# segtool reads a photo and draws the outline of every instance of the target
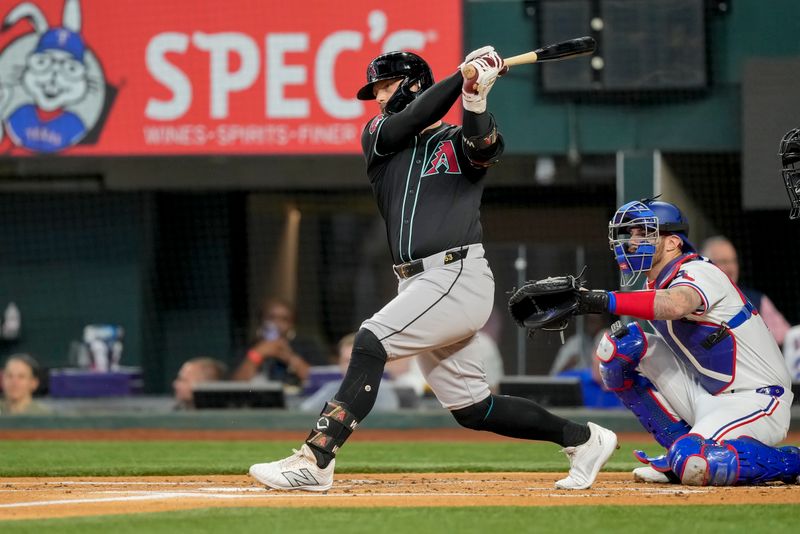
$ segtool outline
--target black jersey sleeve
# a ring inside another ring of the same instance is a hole
[[[375,155],[388,155],[405,148],[413,137],[432,124],[442,119],[461,94],[462,76],[458,70],[456,73],[436,83],[408,105],[404,110],[398,113],[382,117],[378,120],[374,119],[366,126],[362,138],[362,148],[369,159],[367,148]]]
[[[465,110],[463,116],[462,143],[464,151],[471,164],[477,167],[488,167],[499,161],[504,149],[504,139],[498,130],[493,116],[488,112],[477,114]]]
[[[366,160],[368,167],[378,160],[389,155],[377,152],[375,145],[379,135],[379,132],[386,117],[383,115],[377,115],[371,119],[363,129],[361,138],[362,150]]]

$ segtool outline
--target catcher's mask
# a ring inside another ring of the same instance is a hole
[[[422,58],[413,53],[401,51],[396,51],[384,54],[375,58],[369,65],[367,69],[367,83],[357,92],[357,98],[361,100],[374,100],[373,85],[379,81],[400,78],[404,79],[394,94],[388,100],[385,107],[385,114],[393,114],[402,111],[406,106],[423,92],[434,84],[434,80],[430,67]],[[415,93],[411,89],[416,83],[419,87]]]
[[[786,133],[780,142],[778,155],[781,157],[783,179],[791,204],[789,219],[795,219],[800,218],[800,129],[795,128]]]
[[[634,285],[642,273],[651,270],[659,236],[663,234],[677,235],[683,241],[682,252],[696,252],[695,246],[688,240],[689,223],[680,210],[673,204],[652,199],[646,199],[639,201],[632,201],[620,207],[609,222],[609,243],[619,265],[621,278],[620,285],[626,287]]]

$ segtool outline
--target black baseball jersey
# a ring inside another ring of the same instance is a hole
[[[461,127],[445,124],[417,135],[410,139],[406,147],[393,154],[381,154],[376,146],[384,116],[378,116],[369,122],[362,135],[362,146],[367,162],[367,173],[381,214],[386,222],[388,240],[395,264],[406,262],[460,246],[481,242],[480,205],[486,168],[476,168],[464,153]]]

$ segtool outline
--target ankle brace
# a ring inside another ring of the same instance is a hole
[[[318,419],[306,440],[307,445],[333,456],[346,440],[359,423],[344,404],[338,401],[333,400],[326,403]]]

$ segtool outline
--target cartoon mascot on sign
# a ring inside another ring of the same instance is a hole
[[[50,28],[41,10],[30,2],[23,2],[11,10],[2,21],[4,31],[23,19],[29,19],[35,30],[14,40],[0,52],[0,142],[6,134],[13,145],[38,153],[53,153],[62,151],[84,141],[99,123],[109,107],[106,102],[107,88],[102,68],[97,58],[87,46],[81,33],[81,14],[78,0],[65,0],[62,26]]]

